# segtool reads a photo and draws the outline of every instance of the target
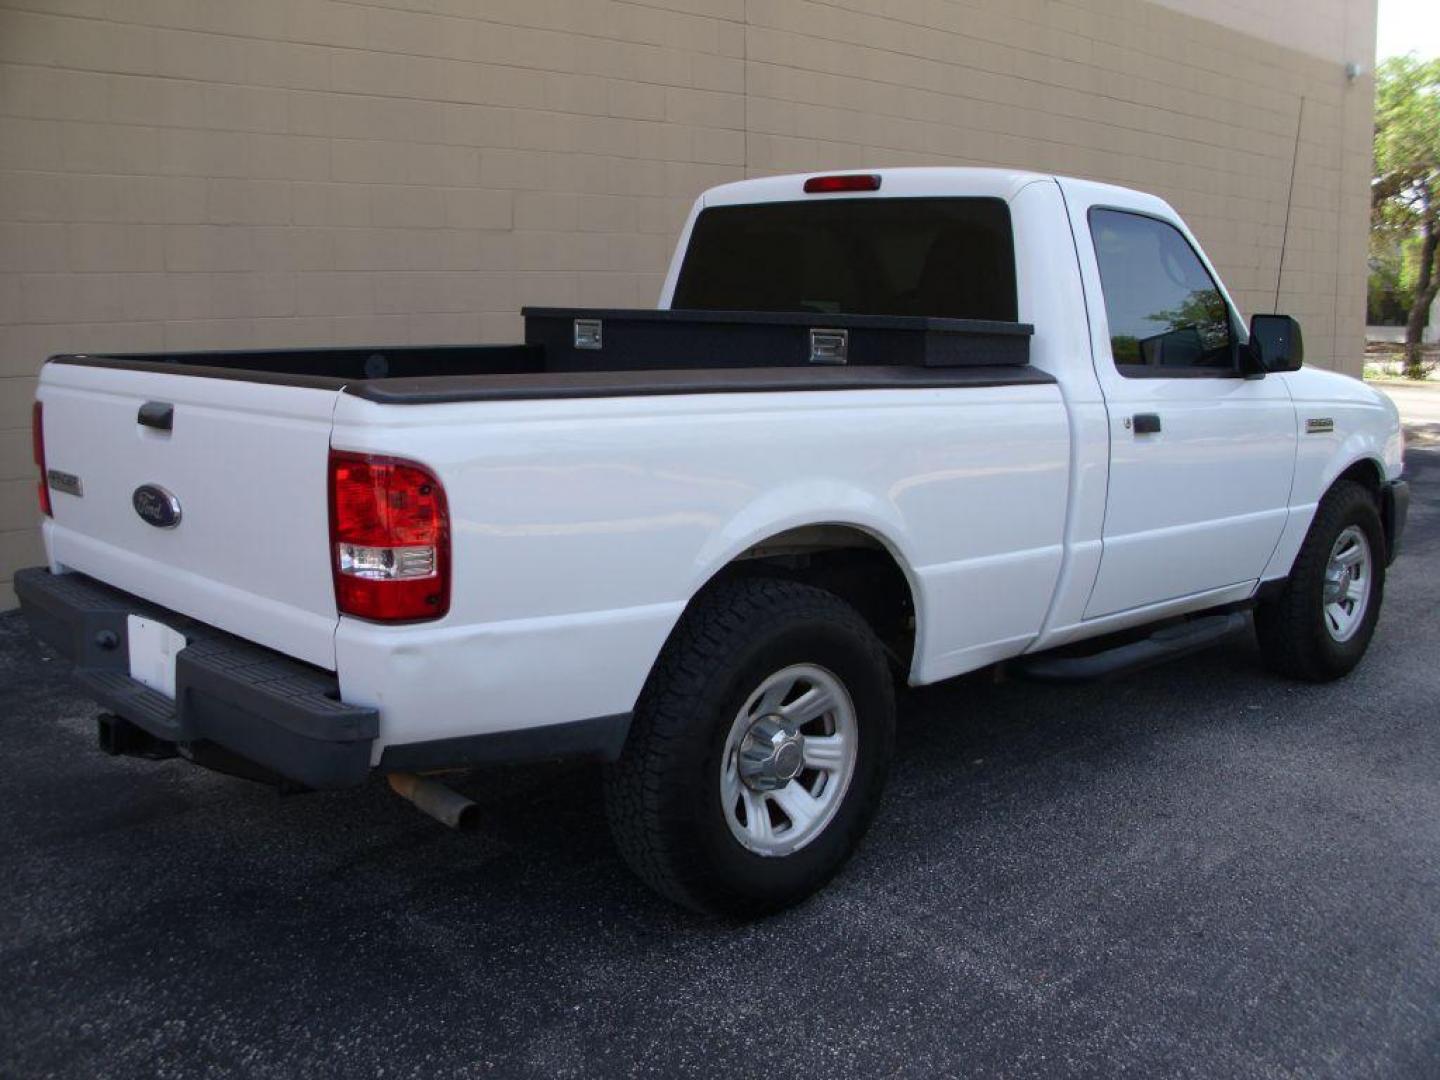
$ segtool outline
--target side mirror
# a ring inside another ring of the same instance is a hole
[[[1304,354],[1303,337],[1300,324],[1290,316],[1267,314],[1257,314],[1252,317],[1250,328],[1250,348],[1254,359],[1264,372],[1295,371],[1302,366]]]

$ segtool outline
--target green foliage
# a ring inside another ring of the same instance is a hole
[[[1434,213],[1440,196],[1440,59],[1421,61],[1412,55],[1387,59],[1377,69],[1375,159],[1376,175],[1372,188],[1377,227],[1411,234],[1421,225],[1423,216]]]
[[[1376,228],[1371,232],[1368,262],[1367,299],[1367,325],[1403,326],[1414,302],[1421,244],[1416,236],[1396,236],[1392,231]]]
[[[1440,59],[1422,60],[1410,55],[1386,60],[1377,70],[1375,156],[1376,175],[1372,185],[1373,227],[1382,240],[1387,234],[1402,257],[1393,268],[1394,291],[1409,288],[1406,342],[1406,375],[1423,378],[1421,335],[1427,312],[1440,290],[1440,170]],[[1405,239],[1419,237],[1412,280],[1407,273]]]

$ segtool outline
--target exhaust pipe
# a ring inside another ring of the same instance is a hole
[[[394,772],[387,775],[388,784],[394,792],[409,801],[423,812],[451,828],[465,830],[474,828],[477,823],[479,808],[476,803],[441,783],[412,773]]]

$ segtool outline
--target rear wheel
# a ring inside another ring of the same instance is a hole
[[[642,693],[622,759],[606,771],[606,807],[617,846],[634,871],[661,894],[699,911],[747,917],[780,910],[805,898],[828,881],[854,850],[873,815],[887,772],[893,739],[893,694],[884,649],[859,614],[836,596],[812,586],[774,579],[742,579],[720,584],[698,598],[667,645]]]
[[[1255,613],[1257,635],[1267,664],[1284,675],[1310,681],[1326,681],[1343,676],[1356,666],[1368,648],[1383,600],[1386,543],[1375,500],[1365,486],[1343,480],[1334,485],[1321,502],[1285,586],[1277,596],[1259,605]]]

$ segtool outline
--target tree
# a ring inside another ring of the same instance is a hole
[[[1420,247],[1419,238],[1413,236],[1397,237],[1387,230],[1376,228],[1371,230],[1369,246],[1366,325],[1403,327],[1406,323],[1413,301],[1416,268]]]
[[[1372,184],[1373,225],[1398,237],[1419,235],[1420,241],[1414,291],[1406,326],[1406,376],[1424,378],[1421,343],[1427,313],[1440,291],[1440,267],[1436,261],[1440,248],[1440,59],[1424,61],[1410,55],[1387,59],[1377,70],[1375,178]]]

